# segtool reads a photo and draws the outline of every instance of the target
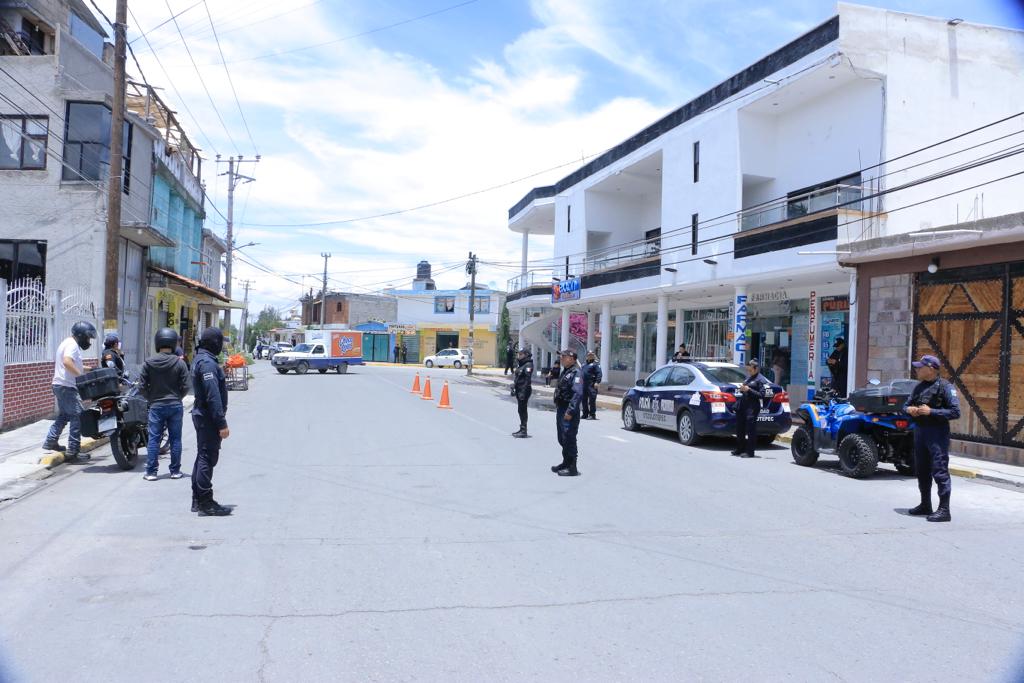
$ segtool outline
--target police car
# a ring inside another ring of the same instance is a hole
[[[728,363],[706,362],[672,363],[658,369],[627,392],[622,401],[622,417],[625,428],[632,431],[648,426],[675,431],[682,444],[691,445],[703,436],[735,436],[736,430],[737,388],[746,380],[746,373],[740,366]],[[767,408],[763,408],[757,419],[757,432],[761,442],[770,442],[780,433],[788,431],[791,426],[789,397],[780,385],[771,384],[772,396]]]

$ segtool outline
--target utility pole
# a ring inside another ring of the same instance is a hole
[[[115,40],[113,107],[111,121],[111,142],[108,184],[106,238],[105,246],[104,325],[105,331],[115,331],[119,325],[118,297],[119,245],[121,219],[125,97],[126,89],[126,46],[127,0],[117,0],[114,26]]]
[[[226,237],[227,249],[225,269],[225,296],[231,300],[234,242],[234,231],[233,210],[235,189],[240,184],[246,182],[253,182],[255,178],[238,173],[242,163],[258,163],[261,159],[260,155],[256,155],[255,160],[245,160],[240,154],[237,158],[233,156],[228,159],[228,171],[222,175],[228,175],[228,185],[227,194],[228,200],[226,220]],[[230,333],[231,317],[231,308],[225,310],[224,329]],[[223,163],[218,154],[217,163]]]
[[[324,266],[322,286],[321,307],[321,330],[325,328],[326,312],[327,274],[328,260],[331,256],[331,254],[327,252],[322,252],[320,257],[324,258]]]
[[[467,375],[472,375],[472,371],[474,359],[474,338],[475,316],[475,282],[477,270],[477,257],[470,251],[466,269],[471,278],[470,287],[469,312],[468,347],[469,353],[469,361],[467,365]]]
[[[239,346],[244,352],[245,346],[245,337],[247,325],[248,313],[248,304],[250,287],[253,283],[248,280],[241,283],[244,288],[244,306],[241,319],[239,338],[240,336]]]

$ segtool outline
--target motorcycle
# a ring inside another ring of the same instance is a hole
[[[122,470],[131,470],[137,465],[139,447],[145,447],[148,439],[148,402],[139,393],[139,384],[126,376],[120,380],[118,385],[106,384],[107,390],[100,396],[92,397],[93,404],[82,412],[82,434],[93,438],[108,437],[114,459]]]

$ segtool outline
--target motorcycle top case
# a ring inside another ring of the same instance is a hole
[[[848,398],[849,402],[858,412],[880,414],[902,412],[902,408],[917,383],[913,380],[895,380],[887,384],[872,386],[851,392]]]
[[[99,368],[85,373],[76,377],[76,387],[81,398],[90,400],[105,396],[116,395],[119,390],[118,375],[116,370],[112,368]]]

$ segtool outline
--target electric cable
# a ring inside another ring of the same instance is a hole
[[[229,69],[225,59],[221,44],[215,27],[213,18],[208,5],[207,0],[202,0],[204,6],[206,11],[217,47],[228,81],[233,96],[248,137],[254,151],[258,154],[258,147],[255,141],[246,118]]]

